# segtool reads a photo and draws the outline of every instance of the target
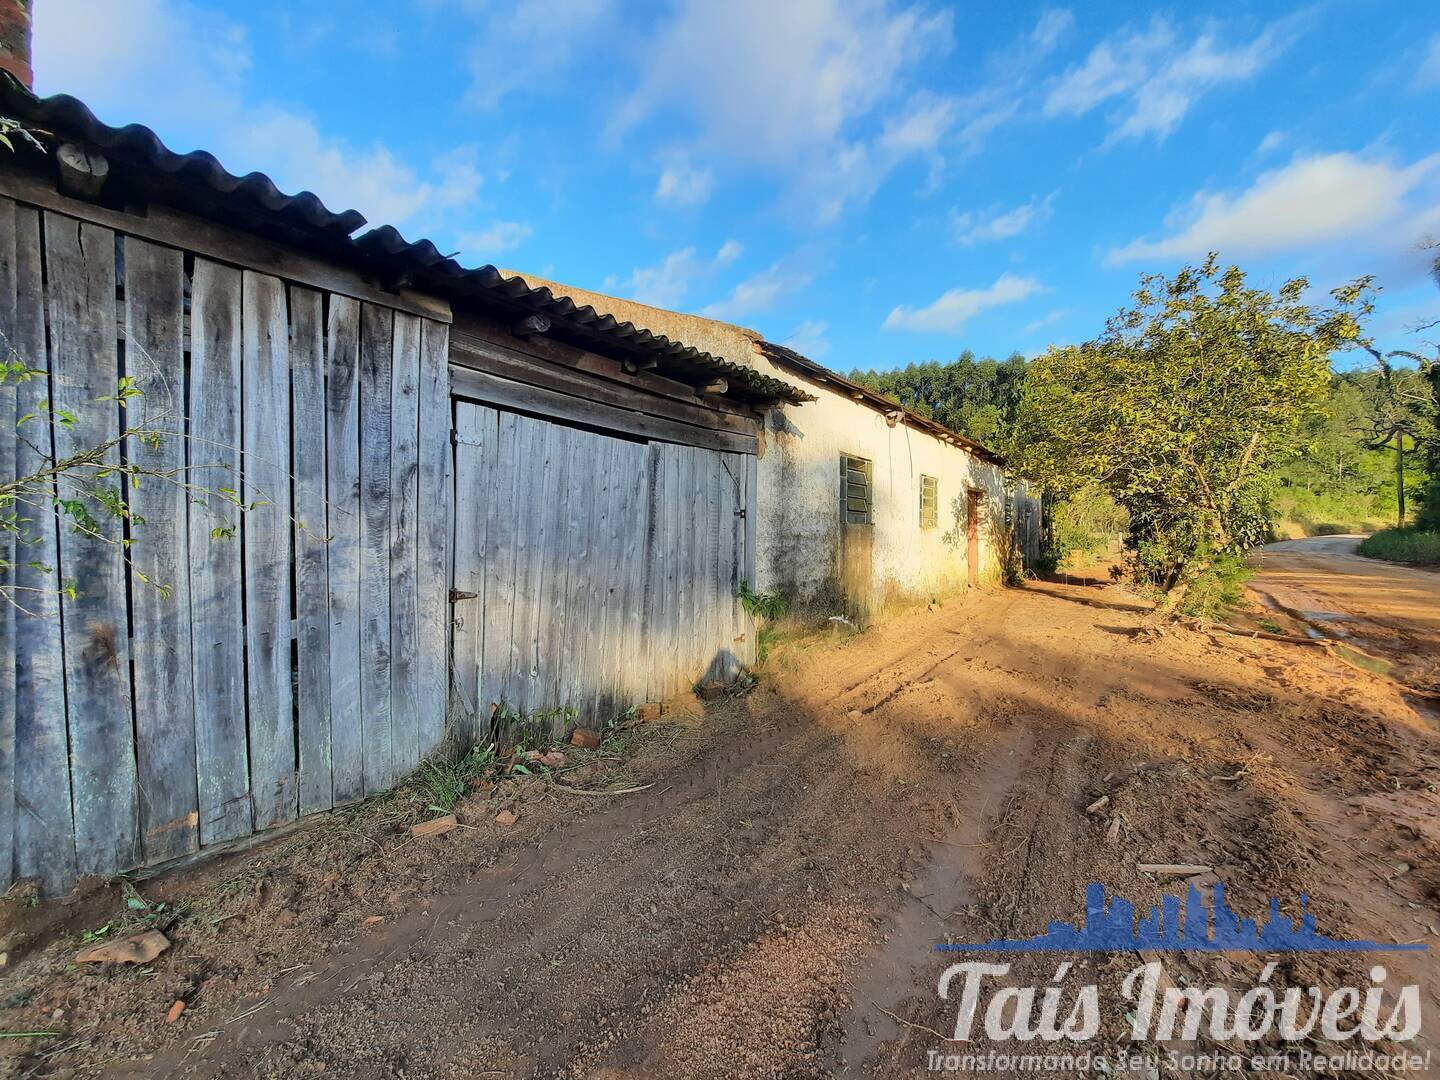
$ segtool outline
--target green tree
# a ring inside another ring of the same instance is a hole
[[[986,445],[998,448],[1004,444],[1012,424],[1028,362],[1017,352],[1001,362],[989,357],[978,359],[967,349],[953,361],[942,364],[933,360],[892,371],[852,371],[850,378],[910,409]]]
[[[1409,358],[1415,355],[1399,351],[1383,353],[1366,342],[1360,345],[1376,362],[1376,376],[1370,383],[1366,401],[1365,422],[1368,428],[1365,446],[1371,449],[1393,448],[1397,498],[1397,527],[1406,526],[1406,502],[1405,493],[1407,448],[1414,451],[1423,440],[1433,441],[1433,420],[1428,416],[1429,388],[1423,375],[1415,370],[1395,367],[1390,361],[1397,356]]]
[[[1136,575],[1166,590],[1157,612],[1167,615],[1181,609],[1198,580],[1262,540],[1268,529],[1268,499],[1274,465],[1295,451],[1302,429],[1323,410],[1330,392],[1330,354],[1357,341],[1360,321],[1369,311],[1370,282],[1364,278],[1332,293],[1334,305],[1322,308],[1305,304],[1306,280],[1290,280],[1274,292],[1251,287],[1239,267],[1221,269],[1214,253],[1199,267],[1184,267],[1173,277],[1143,275],[1132,307],[1113,317],[1096,340],[1051,350],[1030,365],[1018,410],[1010,454],[1020,470],[1060,496],[1097,482],[1130,514],[1128,542]]]

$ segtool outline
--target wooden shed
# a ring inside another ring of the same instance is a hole
[[[89,532],[60,524],[46,506],[4,539],[5,588],[26,601],[0,610],[0,884],[36,877],[53,893],[85,874],[112,874],[189,855],[388,788],[428,756],[485,736],[496,716],[575,713],[592,724],[704,678],[731,679],[754,652],[736,591],[753,572],[757,435],[764,406],[806,397],[790,385],[558,298],[487,266],[469,270],[386,227],[355,237],[363,217],[329,212],[312,194],[282,195],[265,176],[233,177],[205,153],[175,155],[144,127],[108,128],[71,97],[38,99],[0,75],[0,111],[45,131],[46,153],[22,145],[0,157],[0,325],[7,357],[39,374],[0,386],[0,484],[85,449],[108,446],[106,461],[133,454],[175,480],[118,491],[124,509]],[[139,408],[162,410],[172,436],[143,444],[123,436]],[[51,498],[85,497],[64,474]],[[140,396],[114,401],[125,379]]]

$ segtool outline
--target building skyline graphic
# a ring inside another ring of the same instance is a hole
[[[1084,921],[1078,928],[1069,922],[1051,921],[1044,933],[1029,938],[998,939],[982,943],[940,943],[936,951],[1021,953],[1042,952],[1112,952],[1144,949],[1177,951],[1322,952],[1377,952],[1426,951],[1426,944],[1391,944],[1372,941],[1333,939],[1318,932],[1315,916],[1308,911],[1308,896],[1301,894],[1299,924],[1281,912],[1279,900],[1272,897],[1268,917],[1263,924],[1236,914],[1226,902],[1224,883],[1214,882],[1208,907],[1199,888],[1192,884],[1183,900],[1168,894],[1137,921],[1135,906],[1122,896],[1109,896],[1101,883],[1087,885]]]

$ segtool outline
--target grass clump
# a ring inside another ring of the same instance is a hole
[[[1359,554],[1373,558],[1421,565],[1440,566],[1440,532],[1422,530],[1415,527],[1384,529],[1362,541],[1358,548]]]
[[[1243,558],[1232,554],[1227,554],[1218,557],[1197,579],[1187,593],[1179,609],[1181,614],[1212,619],[1224,617],[1244,604],[1244,584],[1254,574]]]

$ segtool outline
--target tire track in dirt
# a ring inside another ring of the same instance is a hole
[[[1085,884],[1094,879],[1142,904],[1156,901],[1160,885],[1136,873],[1137,861],[1213,861],[1241,901],[1309,888],[1326,922],[1380,938],[1414,936],[1408,914],[1439,916],[1424,775],[1438,763],[1436,741],[1381,685],[1318,667],[1298,648],[1282,683],[1277,647],[1183,633],[1141,646],[1128,636],[1138,617],[1097,589],[1077,598],[1048,585],[1044,594],[1010,590],[937,612],[917,612],[852,640],[804,652],[792,670],[720,706],[670,750],[626,763],[627,775],[656,787],[639,795],[585,801],[532,785],[516,828],[459,831],[426,848],[391,835],[392,868],[355,863],[367,882],[329,916],[342,931],[378,908],[399,914],[328,953],[324,922],[283,922],[285,887],[285,876],[329,882],[335,870],[305,864],[306,848],[268,867],[252,908],[211,938],[180,936],[151,981],[126,972],[59,974],[38,1001],[65,1005],[77,1045],[36,1070],[94,1075],[536,1077],[912,1076],[938,1038],[885,1013],[943,1032],[955,1022],[935,990],[946,961],[936,942],[1035,933],[1051,918],[1074,919]],[[160,1025],[178,975],[208,943],[235,968],[203,983],[177,1026]],[[1381,905],[1346,894],[1382,858],[1415,868],[1383,886],[1397,895]],[[1365,858],[1327,873],[1326,836],[1348,821]],[[1020,958],[1008,978],[1019,983],[1049,982],[1054,964]],[[1073,978],[1108,983],[1120,970],[1082,960]],[[270,939],[250,960],[233,943],[240,934]],[[268,970],[269,993],[241,998],[226,987],[252,988]],[[1084,814],[1099,791],[1112,797],[1102,815]],[[487,823],[495,805],[479,797],[473,820]],[[193,1039],[213,1029],[215,1041],[187,1055]]]

